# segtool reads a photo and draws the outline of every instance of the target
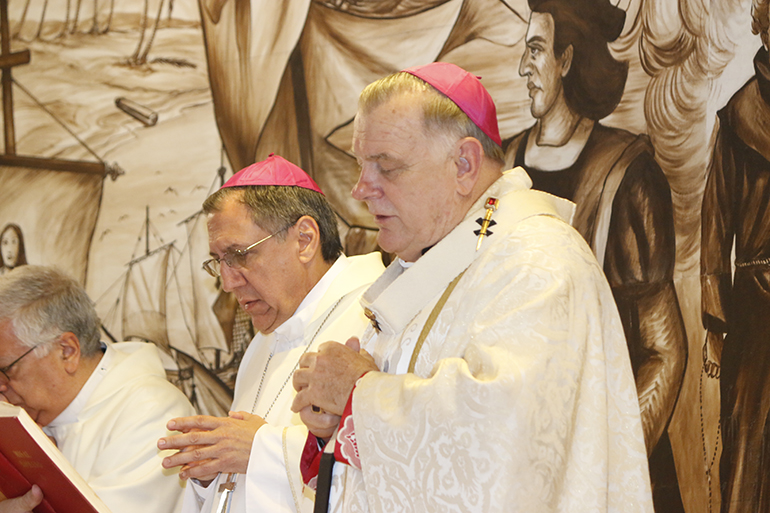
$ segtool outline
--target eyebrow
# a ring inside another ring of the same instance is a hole
[[[530,45],[534,43],[539,43],[546,44],[546,39],[542,36],[538,35],[534,35],[529,39],[527,39],[525,43],[528,45]]]
[[[365,157],[361,157],[354,152],[352,152],[353,156],[358,160],[364,160],[378,161],[397,160],[395,157],[385,152],[378,153],[373,155],[369,155]]]
[[[240,248],[235,247],[239,244],[231,244],[224,250],[223,255],[229,252],[233,252],[234,250],[238,250],[242,248]],[[210,250],[209,255],[213,258],[219,258],[217,254],[215,252],[211,251]],[[247,243],[244,247],[248,247]]]

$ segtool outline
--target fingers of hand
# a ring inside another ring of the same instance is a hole
[[[201,460],[203,461],[198,461],[191,464],[182,466],[179,474],[180,478],[185,479],[194,478],[200,481],[210,481],[216,478],[218,473],[216,460]]]
[[[324,412],[317,413],[312,411],[312,407],[306,407],[300,411],[300,417],[303,422],[314,435],[320,438],[328,438],[333,434],[339,423],[340,417],[336,415]]]
[[[164,458],[162,464],[164,468],[171,468],[182,465],[193,466],[197,465],[204,461],[211,459],[216,454],[215,450],[211,449],[212,446],[204,445],[198,445],[196,446],[188,446],[175,454]]]
[[[174,418],[168,421],[167,428],[172,431],[179,431],[185,433],[195,430],[212,430],[219,426],[221,419],[218,417],[202,415]]]
[[[307,368],[298,368],[294,373],[292,379],[292,383],[295,390],[299,392],[307,387],[311,376],[311,371]]]
[[[296,413],[299,412],[305,408],[311,406],[312,404],[309,399],[309,390],[306,388],[302,388],[304,389],[299,390],[295,396],[291,406],[291,410]]]
[[[193,429],[183,434],[164,437],[158,440],[158,448],[162,450],[175,449],[183,449],[189,446],[194,446],[211,445],[220,441],[221,434],[214,431],[202,430]]]
[[[360,342],[358,338],[359,337],[351,337],[346,341],[345,346],[346,346],[356,352],[360,352]]]

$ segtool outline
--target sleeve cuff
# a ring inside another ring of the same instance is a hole
[[[352,414],[352,406],[353,394],[359,381],[357,381],[350,394],[342,415],[334,449],[335,460],[361,470],[361,464],[358,450],[353,417]]]

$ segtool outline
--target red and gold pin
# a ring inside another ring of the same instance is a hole
[[[499,199],[492,197],[488,197],[485,204],[486,212],[483,219],[479,218],[476,222],[482,226],[479,230],[475,230],[474,233],[479,236],[476,248],[477,252],[479,249],[485,236],[488,236],[494,234],[488,228],[495,225],[495,221],[491,220],[492,214],[497,210],[499,203]]]

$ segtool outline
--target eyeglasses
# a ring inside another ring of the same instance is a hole
[[[7,381],[12,380],[8,374],[11,368],[40,345],[35,345],[28,350],[10,364],[2,368],[0,368],[0,372],[4,375]]]
[[[216,257],[207,260],[203,262],[202,267],[208,274],[215,278],[221,276],[221,266],[223,261],[230,269],[244,269],[246,266],[246,259],[251,251],[259,245],[281,232],[296,224],[292,223],[277,231],[263,238],[243,249],[235,249],[226,251],[221,259]]]

